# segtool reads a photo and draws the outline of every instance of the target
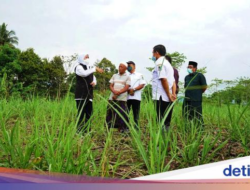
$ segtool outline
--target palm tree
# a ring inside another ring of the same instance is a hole
[[[12,30],[10,31],[7,30],[7,24],[3,23],[4,24],[0,25],[0,45],[4,45],[6,43],[12,44],[12,45],[16,44],[17,46],[18,42],[18,38],[14,35],[16,35],[15,31]]]

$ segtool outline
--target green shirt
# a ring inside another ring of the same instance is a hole
[[[185,91],[185,95],[186,101],[202,101],[202,97],[203,89],[205,89],[207,86],[206,80],[205,76],[201,73],[199,73],[195,72],[195,73],[190,74],[185,77],[185,82],[184,86],[186,90]]]

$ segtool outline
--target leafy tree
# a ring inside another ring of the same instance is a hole
[[[70,92],[75,93],[76,85],[76,80],[75,73],[72,73],[68,74],[67,78],[66,81],[67,79],[67,84],[70,88]]]
[[[210,95],[210,99],[213,100],[219,100],[219,103],[230,103],[234,102],[238,104],[240,104],[245,103],[250,101],[250,79],[248,78],[239,78],[239,79],[232,81],[223,81],[219,79],[214,79],[212,85],[213,86],[217,87],[215,92],[214,93]],[[221,90],[218,89],[218,86],[224,84],[228,85],[227,87]]]
[[[64,70],[65,70],[67,74],[69,74],[73,72],[76,65],[76,61],[78,56],[78,54],[72,54],[74,55],[66,56],[61,56],[62,62],[63,60],[63,64]]]
[[[4,45],[6,43],[14,45],[17,45],[18,43],[18,38],[14,35],[16,35],[15,31],[12,30],[8,31],[7,28],[7,24],[3,23],[4,24],[0,25],[0,45]]]
[[[208,73],[207,72],[207,69],[206,71],[207,67],[201,67],[203,68],[199,68],[198,67],[197,72],[204,74]]]
[[[18,81],[22,82],[24,88],[24,92],[30,93],[34,93],[43,94],[47,91],[48,81],[48,76],[45,69],[45,65],[43,61],[41,59],[34,51],[34,49],[30,48],[20,53],[18,60],[21,66],[22,70],[22,71],[18,76]]]
[[[176,51],[172,53],[168,53],[166,54],[172,58],[172,66],[178,70],[181,68],[181,67],[185,62],[187,58],[186,57],[183,53],[180,53]]]
[[[67,75],[64,69],[63,65],[64,63],[61,57],[60,56],[56,56],[50,61],[49,61],[46,59],[43,60],[44,65],[48,80],[47,83],[47,87],[50,95],[54,97],[56,96],[59,98],[67,92],[67,88],[66,79]]]
[[[95,77],[96,75],[98,86],[97,84],[96,89],[101,90],[99,91],[104,91],[109,89],[109,81],[113,75],[114,74],[118,72],[118,71],[113,63],[109,60],[105,58],[104,58],[99,62],[97,61],[95,65],[100,68],[102,68],[105,72],[101,74],[99,73],[95,73]]]
[[[8,97],[11,93],[19,91],[21,87],[20,83],[18,81],[18,74],[21,73],[22,68],[21,67],[19,62],[18,61],[18,57],[20,53],[20,50],[8,44],[4,44],[6,45],[0,46],[0,80],[4,85],[6,97]]]

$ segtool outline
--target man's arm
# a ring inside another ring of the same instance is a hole
[[[200,75],[200,79],[202,91],[203,94],[207,89],[207,85],[205,76],[202,74]]]
[[[160,79],[163,87],[167,95],[171,102],[172,101],[173,101],[169,88],[168,82],[166,78],[162,78]]]
[[[144,88],[145,84],[141,84],[135,88],[133,88],[137,91],[138,90],[142,90],[140,89]]]
[[[172,66],[162,65],[162,68],[158,68],[159,79],[161,80],[161,83],[170,101],[172,102],[174,101],[172,93],[170,93],[169,84],[168,85],[168,80],[170,80],[174,81],[174,68],[173,70]]]
[[[207,86],[205,86],[204,88],[203,86],[202,93],[203,93],[207,90]]]
[[[110,90],[114,93],[112,94],[119,95],[119,92],[114,89],[114,83],[111,83],[110,86]]]
[[[140,84],[140,85],[133,89],[128,89],[128,91],[130,95],[133,94],[134,94],[134,92],[142,89],[143,87],[144,89],[145,84]]]
[[[119,91],[117,95],[119,95],[123,93],[128,91],[130,85],[125,85],[125,87]]]

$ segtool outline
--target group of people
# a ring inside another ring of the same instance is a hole
[[[142,90],[146,84],[142,74],[136,72],[136,65],[132,60],[127,62],[122,62],[119,64],[118,73],[113,75],[109,82],[111,86],[109,86],[111,93],[109,97],[106,119],[106,122],[109,128],[118,128],[120,132],[128,132],[128,114],[132,108],[135,128],[139,130],[139,121],[140,109]],[[153,46],[152,59],[155,63],[155,66],[152,72],[152,98],[155,103],[158,121],[165,119],[163,129],[168,130],[170,126],[173,108],[172,103],[176,100],[179,89],[178,83],[179,81],[179,74],[176,68],[172,67],[172,61],[171,57],[166,55],[166,48],[162,45]],[[93,99],[93,89],[96,84],[97,86],[97,81],[93,73],[95,72],[104,73],[103,69],[91,65],[88,61],[90,55],[86,54],[78,56],[78,64],[75,68],[76,80],[76,85],[75,98],[78,111],[78,122],[77,133],[85,132],[90,121],[91,116],[93,112],[93,107],[92,103]],[[184,117],[190,120],[196,120],[203,124],[202,113],[202,93],[204,93],[207,88],[206,80],[203,74],[197,72],[197,63],[193,61],[189,61],[187,70],[188,74],[185,78],[184,84],[185,90],[185,96],[183,104],[183,113]],[[165,118],[166,113],[168,113],[166,119]]]

